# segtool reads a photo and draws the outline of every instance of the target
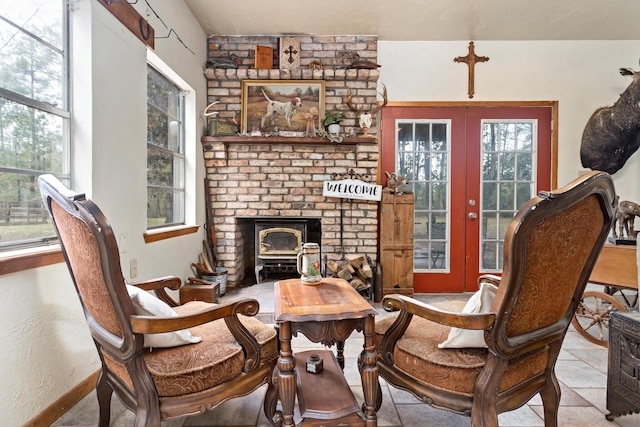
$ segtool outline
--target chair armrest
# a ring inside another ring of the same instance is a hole
[[[403,295],[396,294],[392,294],[384,297],[382,301],[383,308],[387,311],[401,311],[427,319],[445,325],[464,329],[483,330],[490,329],[495,320],[496,313],[470,313],[450,312]]]
[[[168,295],[165,289],[166,288],[177,290],[181,287],[182,281],[179,277],[173,276],[166,276],[144,281],[132,282],[128,282],[129,285],[135,286],[146,291],[154,291],[158,298],[170,306],[173,307],[180,305],[175,300]]]
[[[132,315],[130,319],[133,332],[143,334],[168,332],[190,328],[220,319],[224,319],[225,323],[245,354],[245,363],[244,370],[248,372],[259,366],[259,345],[255,338],[238,319],[238,315],[255,316],[259,311],[259,301],[248,298],[223,304],[219,304],[195,313],[174,317],[163,317]]]
[[[393,352],[397,341],[403,336],[411,321],[414,314],[428,320],[449,326],[465,329],[482,330],[487,330],[491,328],[495,321],[496,313],[461,313],[445,311],[433,306],[403,295],[396,294],[392,294],[384,297],[382,301],[382,307],[387,311],[400,311],[396,319],[393,323],[387,330],[382,340],[381,349],[382,353],[381,357],[393,364]]]

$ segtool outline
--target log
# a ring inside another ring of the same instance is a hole
[[[327,262],[327,269],[331,271],[333,273],[337,273],[342,269],[340,263],[337,261],[331,260]]]
[[[366,288],[366,283],[361,280],[357,278],[354,278],[350,283],[350,284],[353,288],[357,290]]]
[[[365,261],[365,263],[361,265],[361,266],[359,270],[367,280],[373,278],[373,273],[371,267],[368,262]]]
[[[348,269],[345,269],[341,270],[337,273],[338,277],[344,279],[344,280],[349,281],[353,278],[353,276]]]
[[[362,265],[368,263],[363,255],[359,255],[349,254],[350,255],[346,255],[346,257],[349,261],[349,262],[354,268],[359,269],[360,269]]]
[[[343,279],[350,283],[353,288],[359,291],[365,289],[369,286],[372,286],[373,273],[371,265],[367,256],[356,254],[347,254],[342,260],[327,261],[327,275],[334,277],[338,277]]]

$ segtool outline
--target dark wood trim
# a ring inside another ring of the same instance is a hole
[[[72,388],[58,399],[33,418],[23,425],[23,427],[48,427],[68,411],[79,402],[95,388],[100,371],[98,370],[92,374],[80,383]]]
[[[196,233],[200,226],[188,226],[154,233],[144,233],[143,236],[146,243],[150,243],[179,236]]]
[[[445,101],[441,102],[429,101],[395,101],[393,102],[388,102],[387,106],[402,107],[466,107],[514,107],[521,106],[525,107],[544,106],[552,106],[557,105],[557,101]]]
[[[60,248],[53,248],[32,253],[24,254],[2,258],[0,260],[0,275],[8,274],[30,269],[54,264],[64,262],[64,258]]]
[[[0,258],[0,276],[8,274],[45,266],[64,262],[64,257],[60,248],[54,248],[36,252]],[[144,241],[148,243],[180,236],[195,233],[201,226],[189,226],[186,227],[153,233],[144,233]]]
[[[136,10],[132,5],[126,2],[111,2],[107,0],[96,0],[101,4],[115,17],[139,39],[146,45],[153,49],[154,49],[155,34],[153,28]]]
[[[238,144],[279,144],[302,145],[347,145],[370,144],[376,144],[378,139],[374,136],[366,137],[354,137],[350,136],[345,138],[341,143],[333,142],[324,137],[274,137],[276,136],[266,137],[236,136],[218,136],[214,137],[206,136],[201,138],[202,144],[211,143]]]

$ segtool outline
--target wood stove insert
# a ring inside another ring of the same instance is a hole
[[[260,283],[262,275],[267,275],[271,272],[296,274],[296,270],[297,256],[307,238],[307,220],[285,220],[266,219],[262,220],[255,220],[255,271],[256,283]]]

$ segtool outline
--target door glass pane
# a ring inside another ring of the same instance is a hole
[[[498,272],[502,270],[504,236],[509,223],[520,206],[534,195],[535,185],[537,126],[537,120],[483,120],[481,128],[481,168],[482,172],[481,193],[482,200],[480,216],[482,226],[480,232],[480,273]]]
[[[449,198],[450,184],[450,120],[397,120],[396,144],[398,156],[397,161],[397,173],[408,178],[410,181],[405,190],[414,192],[415,205],[414,222],[414,270],[420,272],[445,272],[449,270],[450,244],[449,236],[450,212]]]

